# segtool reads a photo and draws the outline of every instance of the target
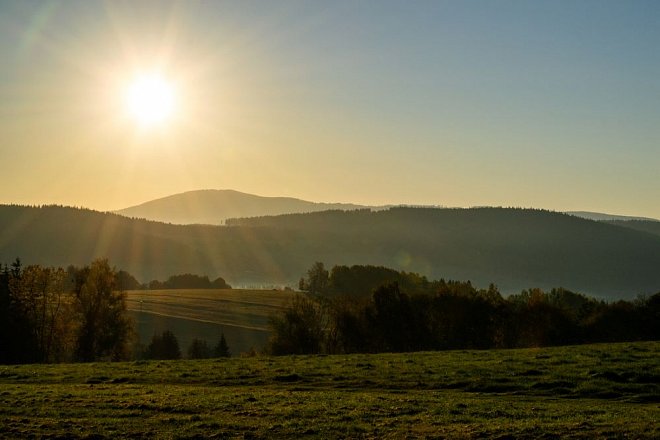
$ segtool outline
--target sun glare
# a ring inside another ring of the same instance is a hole
[[[129,86],[126,93],[126,106],[130,117],[143,126],[153,126],[162,124],[171,118],[175,108],[175,95],[173,86],[164,78],[157,74],[150,74],[137,77]]]

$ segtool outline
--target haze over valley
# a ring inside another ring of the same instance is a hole
[[[168,219],[180,218],[184,212],[196,217],[201,211],[209,220],[231,213],[262,214],[258,217],[229,219],[226,226],[167,224],[88,210],[53,206],[36,207],[0,206],[0,260],[10,261],[18,255],[26,262],[59,266],[83,263],[95,258],[108,257],[120,268],[128,271],[145,283],[177,273],[198,273],[224,277],[232,285],[275,285],[296,287],[297,281],[314,261],[321,261],[328,265],[377,265],[418,273],[431,279],[471,280],[475,285],[484,287],[494,282],[504,293],[515,293],[530,287],[563,287],[604,298],[632,298],[640,294],[651,294],[660,284],[660,230],[656,221],[595,221],[549,211],[511,208],[470,208],[395,207],[373,210],[353,205],[315,204],[287,198],[265,198],[229,191],[202,191],[165,199],[174,213]],[[266,215],[287,208],[319,212]],[[168,209],[156,200],[157,216],[167,217]],[[197,204],[191,209],[185,201],[191,194]],[[226,206],[218,203],[217,196],[232,201]],[[207,205],[201,202],[200,195],[207,196]],[[319,208],[344,208],[323,211]]]

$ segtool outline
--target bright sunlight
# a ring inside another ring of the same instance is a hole
[[[135,78],[128,88],[126,94],[126,102],[127,110],[131,118],[141,125],[149,127],[162,124],[171,118],[175,108],[175,93],[173,85],[159,74],[144,74]]]

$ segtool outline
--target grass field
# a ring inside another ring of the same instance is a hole
[[[268,321],[269,317],[282,311],[292,296],[291,292],[273,290],[213,289],[184,289],[182,290],[140,290],[127,292],[127,304],[130,314],[135,320],[139,339],[142,344],[148,344],[154,334],[170,329],[176,335],[184,353],[193,338],[205,339],[213,346],[219,340],[220,334],[224,333],[231,350],[235,354],[249,351],[252,347],[259,349],[264,346],[268,338]]]
[[[513,350],[466,351],[402,354],[240,358],[198,361],[158,361],[105,364],[0,366],[0,438],[15,438],[353,438],[660,438],[660,342]]]

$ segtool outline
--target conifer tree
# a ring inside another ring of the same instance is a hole
[[[221,336],[219,341],[215,348],[214,353],[216,357],[230,357],[231,355],[224,333],[221,333]]]
[[[156,334],[152,337],[152,340],[147,349],[146,356],[149,359],[157,359],[161,360],[176,359],[181,359],[181,353],[176,336],[171,331],[167,330],[160,335]]]

